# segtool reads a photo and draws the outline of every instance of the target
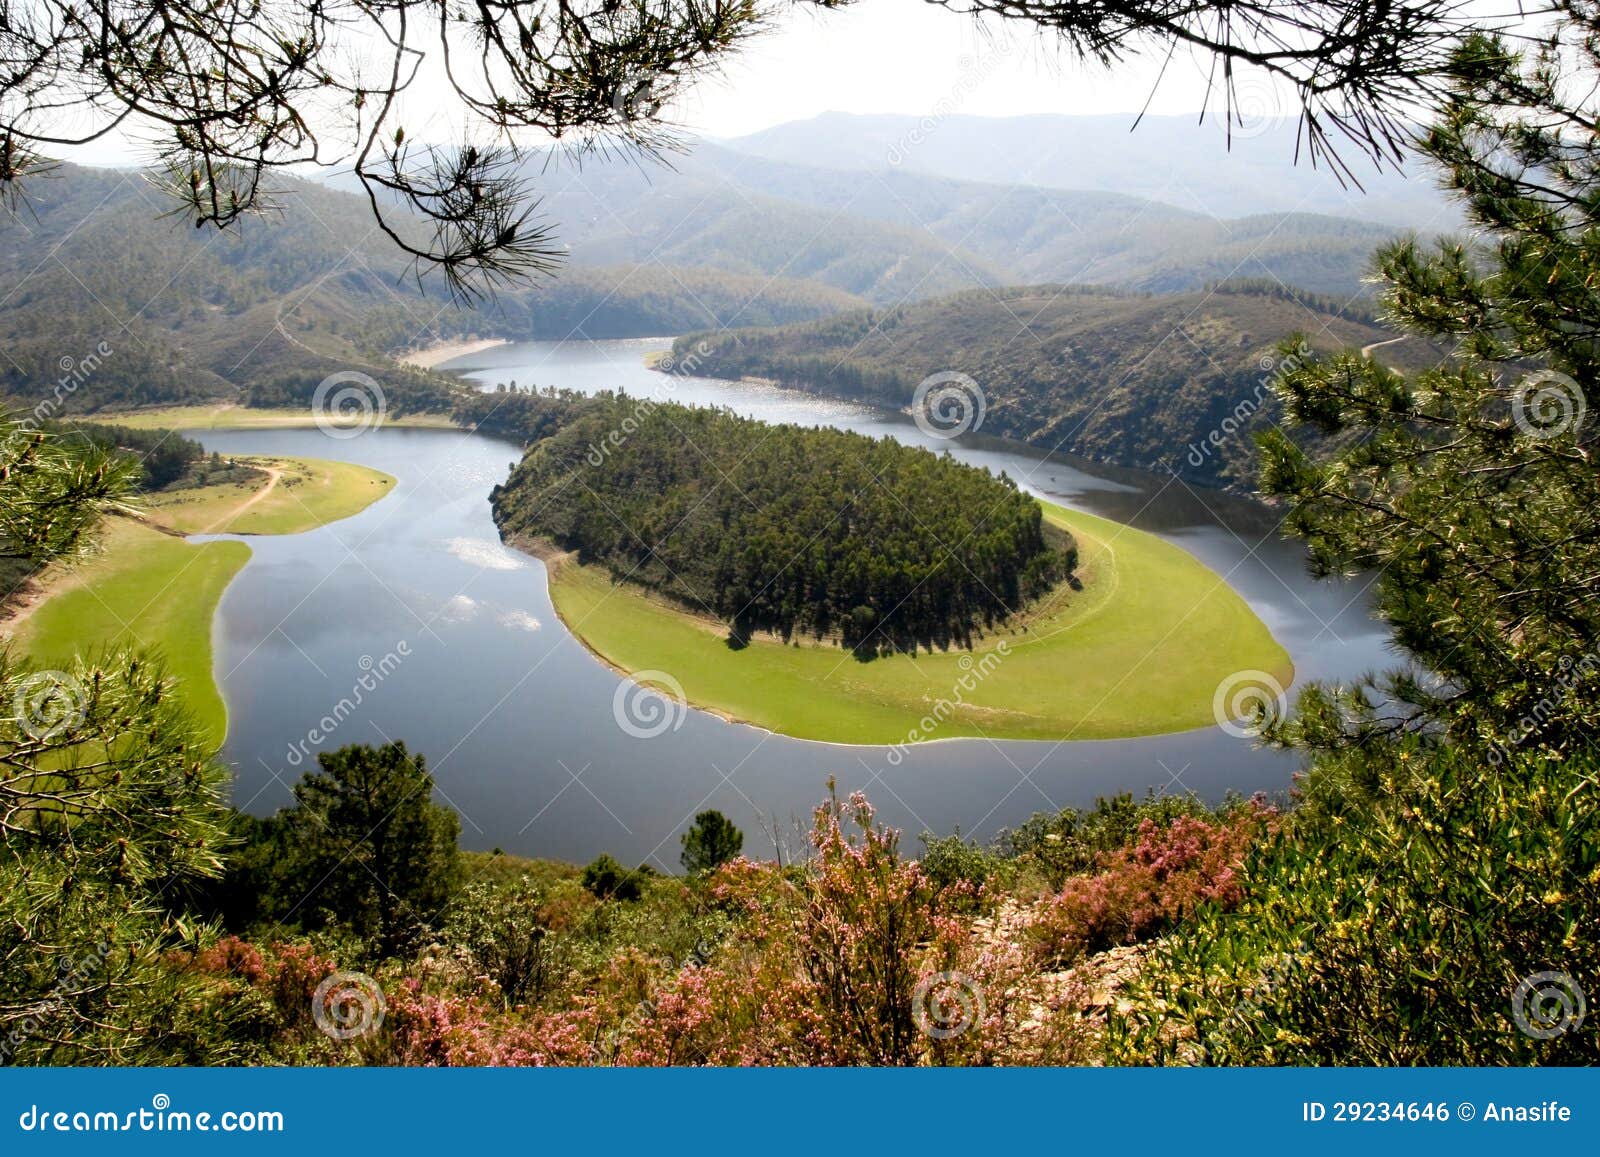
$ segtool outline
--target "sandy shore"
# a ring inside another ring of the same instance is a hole
[[[479,339],[443,342],[401,355],[397,359],[400,363],[430,369],[455,358],[509,343],[506,339]]]

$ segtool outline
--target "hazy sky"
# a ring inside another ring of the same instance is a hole
[[[920,0],[859,0],[854,6],[831,12],[804,6],[784,6],[775,28],[726,63],[722,76],[709,78],[678,94],[667,108],[672,121],[697,134],[728,138],[832,110],[865,113],[1016,115],[1031,113],[1127,113],[1130,119],[1143,106],[1160,71],[1161,55],[1155,48],[1110,70],[1077,61],[1029,24],[992,20],[984,24]],[[448,140],[460,136],[460,115],[442,95],[443,85],[423,80],[401,104],[413,138]],[[1182,54],[1172,61],[1150,107],[1156,113],[1193,112],[1204,102],[1205,76],[1200,59]],[[118,135],[84,148],[56,151],[81,162],[123,164],[148,160],[149,150]],[[1294,112],[1293,104],[1265,81],[1255,80],[1252,92],[1261,113]]]
[[[992,21],[983,24],[919,0],[863,0],[854,6],[833,12],[795,6],[786,12],[777,31],[755,42],[727,67],[725,79],[702,82],[673,107],[685,125],[711,136],[733,136],[830,110],[923,114],[942,106],[950,111],[982,115],[1136,113],[1144,104],[1160,70],[1161,56],[1154,50],[1111,71],[1077,61],[1031,27],[1014,22]],[[1173,59],[1150,110],[1169,113],[1198,111],[1204,99],[1205,77],[1197,61],[1185,55]]]

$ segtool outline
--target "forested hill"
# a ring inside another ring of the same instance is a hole
[[[364,199],[318,184],[277,177],[279,212],[218,232],[182,226],[166,214],[171,207],[138,173],[64,165],[48,178],[30,182],[25,203],[0,217],[0,393],[27,407],[57,393],[63,414],[123,406],[220,399],[257,404],[306,404],[319,381],[334,371],[362,370],[382,379],[391,408],[449,409],[453,389],[445,378],[395,367],[385,353],[471,332],[511,337],[636,336],[670,333],[700,326],[771,324],[821,317],[865,303],[829,286],[673,267],[567,268],[559,278],[506,294],[477,313],[451,307],[440,284],[417,285],[404,258],[375,227]]]
[[[984,394],[983,431],[1126,466],[1173,471],[1205,485],[1246,485],[1256,457],[1248,430],[1276,414],[1269,384],[1281,361],[1277,345],[1291,334],[1304,333],[1313,349],[1364,347],[1392,339],[1366,306],[1238,282],[1188,294],[1158,296],[1056,286],[976,291],[890,310],[855,312],[813,323],[739,333],[690,335],[679,339],[675,352],[681,360],[693,351],[694,373],[717,377],[754,377],[901,410],[909,405],[921,380],[947,370],[971,376]],[[1438,353],[1409,339],[1374,351],[1374,356],[1403,368],[1438,360]]]
[[[608,569],[619,579],[651,587],[692,611],[724,621],[735,645],[759,631],[834,639],[865,657],[888,651],[965,645],[1071,575],[1077,557],[1071,537],[1044,525],[1039,505],[1010,481],[919,448],[832,429],[769,425],[721,411],[608,395],[586,402],[559,396],[521,395],[532,409],[558,413],[555,431],[537,441],[492,498],[495,520],[508,540],[544,539]]]
[[[667,167],[641,166],[624,158],[589,162],[581,169],[539,161],[530,169],[545,195],[544,210],[579,264],[660,261],[771,276],[800,277],[848,291],[880,305],[900,304],[983,286],[1060,282],[1176,293],[1232,276],[1267,277],[1320,292],[1358,294],[1373,248],[1401,230],[1366,218],[1357,200],[1344,216],[1285,211],[1224,217],[1236,203],[1220,197],[1204,213],[1125,193],[993,183],[992,166],[974,165],[967,180],[897,169],[871,173],[741,154],[702,140]]]

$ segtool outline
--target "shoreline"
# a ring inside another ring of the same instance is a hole
[[[459,357],[504,345],[510,344],[509,339],[490,338],[486,339],[468,339],[439,342],[419,350],[410,351],[394,356],[398,364],[433,370],[443,363]]]
[[[937,734],[922,732],[915,719],[907,719],[907,739],[899,739],[900,731],[880,739],[875,733],[848,735],[794,726],[795,720],[776,718],[772,713],[746,703],[736,704],[723,696],[684,689],[680,702],[686,707],[729,724],[801,742],[849,750],[887,750],[927,744],[1002,740],[1023,743],[1073,743],[1116,742],[1185,733],[1204,734],[1216,728],[1199,713],[1178,712],[1169,718],[1148,718],[1121,729],[1084,728],[1081,719],[1053,733],[1041,733],[1032,727],[1020,728],[1021,734],[1002,734],[986,726],[975,731]],[[565,572],[575,559],[546,540],[522,534],[501,537],[505,545],[544,564],[550,603],[557,621],[594,661],[623,680],[633,681],[640,670],[660,668],[684,673],[680,666],[656,662],[625,665],[608,652],[610,648],[586,631],[576,629],[570,613],[577,610],[556,593]],[[1095,599],[1074,622],[1054,624],[1056,630],[1011,639],[1012,650],[1001,654],[1027,664],[1051,660],[1063,632],[1104,630],[1105,599]],[[1277,653],[1269,664],[1260,661],[1268,656],[1248,656],[1286,689],[1294,684],[1297,673],[1292,658],[1267,631],[1267,640]],[[1108,560],[1112,582],[1103,591],[1113,601],[1122,589],[1124,576],[1113,552]],[[1210,570],[1171,544],[1161,543],[1210,575],[1223,591],[1236,594]],[[678,610],[661,607],[644,595],[657,611],[666,611],[674,618],[702,628],[705,623]],[[1110,544],[1093,534],[1090,527],[1072,527],[1074,533],[1084,532],[1081,541],[1100,541],[1102,550],[1110,552]],[[958,656],[952,680],[969,670],[980,651],[966,652],[967,667],[960,666],[963,656]],[[1004,711],[1010,704],[989,705]],[[1071,512],[1092,520],[1096,517],[1075,511]],[[1209,589],[1204,597],[1210,599],[1216,592]]]
[[[909,744],[891,742],[877,743],[827,739],[791,734],[733,714],[718,708],[684,699],[679,701],[684,708],[710,717],[726,725],[749,728],[762,734],[798,743],[856,751],[888,751],[939,744],[993,744],[998,741],[981,736],[957,735],[920,738]],[[1059,746],[1064,743],[1083,744],[1116,743],[1186,734],[1207,734],[1216,729],[1212,724],[1197,727],[1130,737],[1094,737],[1081,739],[1003,738],[997,742]],[[612,660],[601,652],[579,631],[575,630],[553,596],[551,602],[557,620],[592,659],[624,680],[636,683],[635,673]],[[545,555],[506,540],[504,544],[546,564],[548,583],[555,567],[571,557],[571,553],[558,551]]]
[[[383,472],[337,460],[253,456],[242,460],[263,465],[268,479],[237,502],[232,494],[221,514],[203,511],[208,523],[185,530],[171,524],[176,507],[131,508],[106,517],[96,549],[83,559],[55,562],[28,578],[0,612],[0,640],[34,659],[57,660],[89,654],[126,634],[143,646],[140,632],[151,631],[175,678],[195,689],[184,700],[221,749],[227,738],[232,714],[215,666],[221,600],[256,553],[244,538],[302,534],[353,517],[392,494],[396,480]],[[312,505],[300,503],[310,524],[237,531],[230,528],[272,495],[305,481],[330,486],[344,470],[358,470],[385,481],[374,495],[360,494],[359,509],[355,492],[339,491],[347,500],[332,508],[313,494]],[[138,599],[118,613],[117,584],[137,583],[161,566],[170,551],[186,552],[159,592],[140,609]],[[110,620],[84,631],[82,620],[60,609],[60,601],[85,591],[94,596],[94,601]],[[236,483],[193,488],[196,494],[237,489]],[[192,583],[172,588],[193,571],[197,560],[206,560]],[[66,617],[65,623],[39,623],[40,613]],[[290,466],[306,470],[291,483],[283,477]],[[324,475],[316,474],[317,465],[343,468]],[[187,669],[194,657],[204,662]]]
[[[542,563],[545,569],[547,588],[551,585],[558,571],[575,557],[575,552],[564,551],[542,536],[513,535],[501,538],[504,545]],[[575,628],[551,593],[550,603],[556,619],[590,656],[624,680],[634,681],[635,672],[628,670],[602,653],[582,634]],[[681,704],[687,709],[699,711],[730,725],[747,726],[774,735],[782,734],[749,720],[740,718],[716,708],[693,703],[685,699]]]

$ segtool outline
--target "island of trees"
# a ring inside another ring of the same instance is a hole
[[[1078,553],[1070,535],[1046,524],[1038,504],[1010,480],[918,448],[837,430],[770,425],[725,412],[605,394],[582,405],[569,398],[529,398],[561,409],[559,427],[534,441],[524,459],[492,497],[497,523],[508,540],[542,540],[730,626],[730,642],[739,646],[758,632],[835,640],[862,656],[967,645],[1073,575]]]

